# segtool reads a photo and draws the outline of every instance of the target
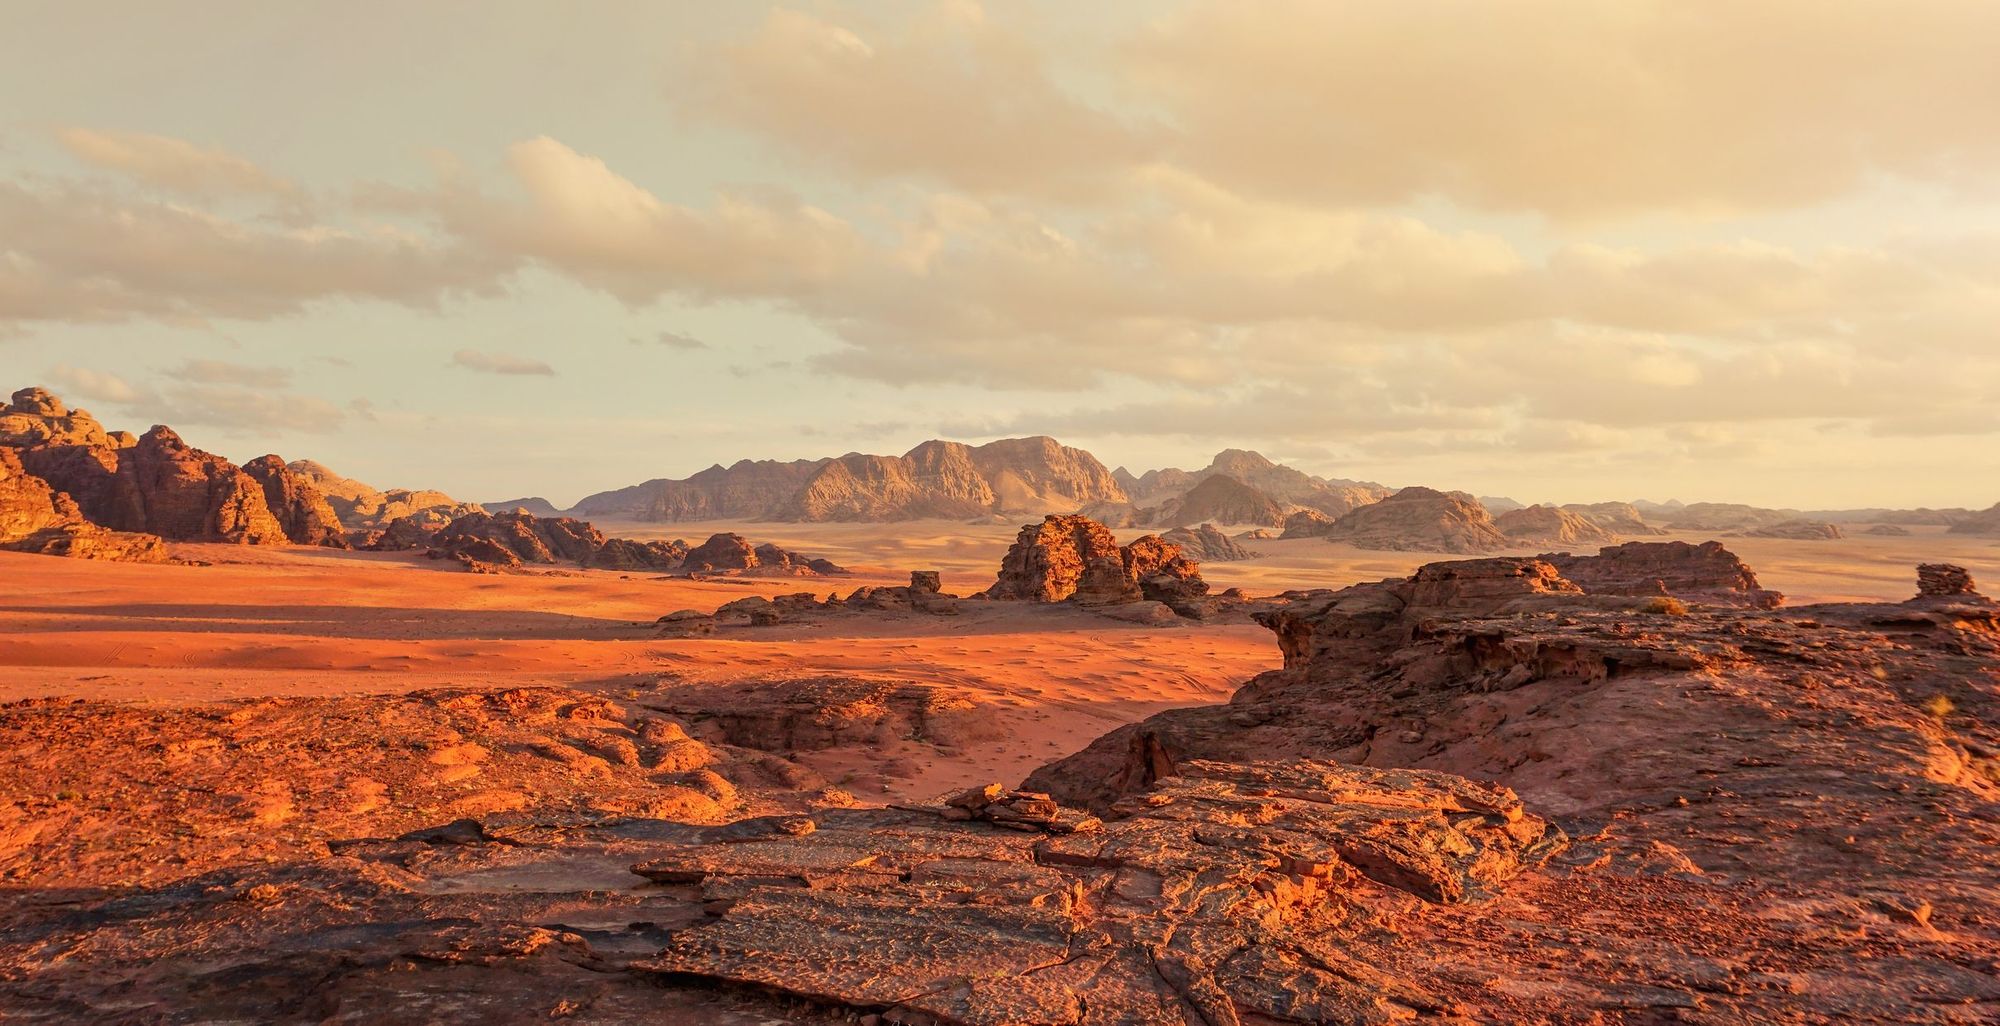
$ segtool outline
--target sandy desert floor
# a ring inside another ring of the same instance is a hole
[[[129,565],[0,553],[0,577],[13,585],[0,605],[0,700],[55,696],[177,705],[246,698],[380,694],[440,687],[507,687],[542,683],[615,693],[833,675],[949,686],[975,696],[986,708],[992,730],[960,748],[826,753],[815,767],[833,779],[865,779],[862,798],[924,797],[976,782],[1011,781],[1119,725],[1174,706],[1221,701],[1239,682],[1279,663],[1268,633],[1246,624],[1143,628],[1072,610],[979,607],[957,618],[867,617],[777,627],[728,629],[710,638],[660,638],[651,621],[682,607],[707,611],[738,597],[906,582],[908,569],[941,569],[946,590],[966,595],[987,585],[1018,525],[922,522],[910,524],[603,524],[610,535],[701,538],[727,528],[853,567],[852,578],[691,581],[595,571],[488,576],[462,573],[415,555],[184,545],[176,554],[211,565]],[[1824,543],[1731,537],[1725,541],[1793,602],[1906,598],[1914,563],[1942,560],[1964,563],[1981,579],[2000,578],[2000,544],[1918,528],[1910,537],[1856,536]],[[1203,568],[1212,585],[1268,594],[1291,588],[1334,587],[1406,573],[1438,554],[1360,551],[1314,539],[1252,542],[1259,558]],[[849,762],[900,759],[895,773]]]

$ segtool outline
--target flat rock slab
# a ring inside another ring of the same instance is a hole
[[[1281,764],[1188,763],[1177,776],[1120,807],[1120,817],[1094,829],[1050,835],[945,818],[946,808],[824,814],[812,833],[733,843],[680,845],[634,868],[649,879],[701,886],[717,918],[676,933],[660,956],[636,963],[642,969],[760,987],[812,1000],[887,1011],[892,1021],[964,1024],[1233,1024],[1241,1007],[1276,1022],[1387,1021],[1426,1006],[1425,996],[1365,982],[1371,973],[1337,965],[1325,942],[1357,906],[1382,904],[1449,904],[1477,900],[1564,845],[1562,832],[1523,810],[1512,792],[1425,770],[1385,770],[1305,761]]]

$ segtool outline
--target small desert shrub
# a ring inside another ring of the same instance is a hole
[[[1956,705],[1949,697],[1939,694],[1927,699],[1922,705],[1926,712],[1938,720],[1943,720],[1956,710]]]
[[[1690,608],[1683,601],[1670,596],[1658,596],[1650,599],[1640,607],[1642,612],[1672,616],[1687,616]]]

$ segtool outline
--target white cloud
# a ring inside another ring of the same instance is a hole
[[[553,376],[557,373],[548,363],[528,358],[503,354],[494,354],[472,349],[461,349],[453,353],[451,363],[456,366],[476,371],[505,375]]]

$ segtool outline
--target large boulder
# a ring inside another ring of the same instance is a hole
[[[12,448],[0,447],[0,543],[18,540],[46,528],[81,521],[81,513],[68,495],[55,489],[42,479],[26,471],[17,452]]]
[[[1142,596],[1136,580],[1127,575],[1125,556],[1112,532],[1100,523],[1081,516],[1050,514],[1039,524],[1025,525],[1005,556],[996,583],[986,591],[989,598],[1047,603],[1073,601],[1083,604],[1112,604],[1139,600]]]

